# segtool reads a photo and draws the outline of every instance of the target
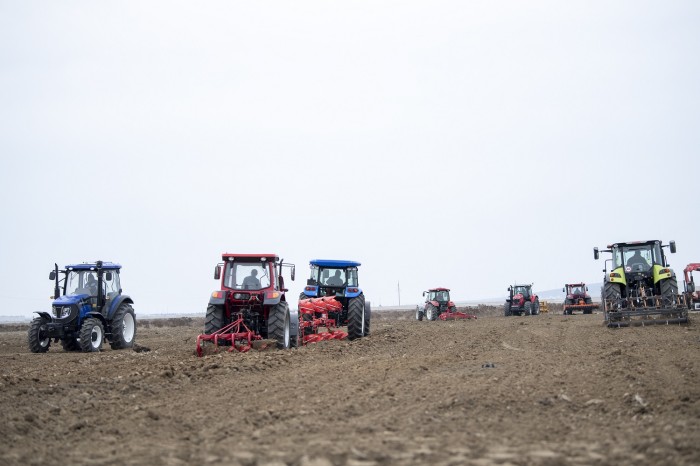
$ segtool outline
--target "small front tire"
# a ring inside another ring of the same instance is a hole
[[[51,338],[45,335],[45,325],[50,322],[47,318],[39,316],[32,320],[28,334],[28,342],[30,350],[34,353],[46,353],[49,349],[51,342]]]
[[[99,352],[101,348],[104,338],[104,328],[102,322],[97,318],[91,317],[84,321],[80,331],[80,345],[83,352]]]

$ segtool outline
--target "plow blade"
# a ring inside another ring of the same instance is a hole
[[[196,353],[201,358],[205,353],[205,346],[207,354],[218,352],[220,344],[222,345],[229,346],[228,352],[236,351],[243,352],[247,352],[254,347],[254,341],[256,347],[265,347],[264,342],[257,342],[263,338],[248,328],[243,321],[241,316],[237,320],[223,327],[217,331],[211,334],[199,334],[196,341]],[[201,343],[207,343],[204,347]],[[209,342],[214,345],[208,345]]]
[[[605,325],[610,328],[637,326],[683,324],[688,323],[688,312],[684,297],[680,295],[671,299],[659,297],[647,298],[634,298],[605,300]]]
[[[337,329],[337,324],[336,319],[328,317],[329,312],[341,313],[342,309],[342,304],[333,297],[323,297],[319,298],[310,298],[300,300],[298,305],[299,313],[299,336],[300,342],[304,345],[317,342],[331,340],[341,340],[347,338],[348,333]],[[325,328],[325,332],[320,330]]]

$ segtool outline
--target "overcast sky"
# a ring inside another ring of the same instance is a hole
[[[678,252],[670,261],[679,275],[687,262],[700,262],[698,187],[700,130],[700,1],[257,1],[253,2],[91,1],[0,1],[0,300],[0,315],[28,315],[49,308],[51,266],[99,259],[121,262],[123,291],[133,297],[137,313],[202,312],[216,284],[212,270],[223,252],[272,252],[297,265],[297,281],[290,284],[290,301],[296,302],[312,258],[360,260],[360,283],[373,305],[396,305],[399,281],[402,304],[417,303],[423,288],[449,286],[458,301],[504,296],[510,282],[533,282],[539,290],[556,288],[568,281],[601,282],[603,261],[593,261],[592,248],[613,242],[650,239],[677,240]]]

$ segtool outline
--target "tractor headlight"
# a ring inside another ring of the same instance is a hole
[[[53,313],[55,317],[59,319],[63,319],[71,315],[71,307],[69,306],[54,306],[53,309]]]

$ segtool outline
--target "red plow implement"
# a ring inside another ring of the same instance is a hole
[[[476,315],[466,313],[466,312],[457,311],[455,307],[455,310],[453,311],[448,310],[442,313],[438,317],[439,319],[444,321],[448,320],[467,319],[477,319]]]
[[[214,352],[217,352],[221,342],[229,346],[228,352],[236,350],[240,352],[248,352],[253,346],[253,341],[262,340],[262,337],[251,330],[245,325],[243,317],[239,317],[238,319],[215,332],[211,334],[202,334],[198,335],[196,343],[196,351],[198,356],[202,358],[204,351],[201,342],[209,342],[213,343]]]
[[[299,312],[299,340],[301,344],[305,344],[334,339],[341,340],[347,338],[348,333],[338,329],[336,319],[329,317],[329,312],[339,314],[343,308],[342,304],[333,297],[324,297],[320,298],[301,299],[298,306]],[[319,331],[325,327],[326,331]]]

